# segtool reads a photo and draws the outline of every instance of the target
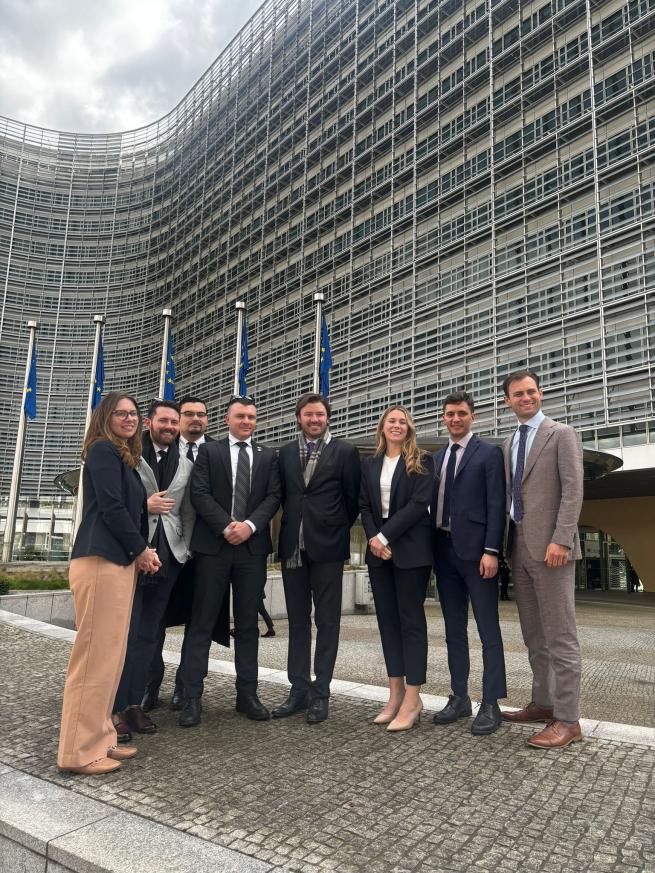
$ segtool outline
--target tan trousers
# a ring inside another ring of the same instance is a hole
[[[517,525],[512,555],[512,578],[523,638],[526,645],[533,674],[532,701],[543,708],[553,708],[555,719],[578,721],[581,672],[581,659],[576,627],[574,594],[575,582],[575,561],[570,561],[562,567],[550,568],[542,561],[535,561],[529,554],[521,528]]]
[[[65,684],[60,738],[57,763],[60,768],[83,766],[106,756],[109,748],[117,743],[117,735],[111,720],[112,708],[124,662],[136,579],[135,563],[124,567],[98,557],[75,558],[70,563],[69,582],[74,602],[77,634],[72,650]]]

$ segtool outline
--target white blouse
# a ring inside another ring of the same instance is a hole
[[[391,458],[385,455],[383,462],[380,478],[380,488],[382,515],[383,518],[387,518],[389,514],[390,502],[390,495],[392,479],[400,456]]]

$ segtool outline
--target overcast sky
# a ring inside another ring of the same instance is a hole
[[[167,113],[185,94],[261,4],[262,0],[0,0],[0,114],[43,127],[79,132],[117,132],[145,125]]]

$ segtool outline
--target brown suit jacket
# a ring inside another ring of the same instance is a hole
[[[583,451],[580,438],[573,428],[546,417],[539,426],[526,460],[521,489],[524,508],[522,526],[527,547],[533,560],[544,561],[547,547],[551,542],[566,546],[570,549],[570,561],[581,558],[578,524],[583,498]],[[515,430],[503,444],[507,497],[506,506],[508,523],[512,499],[511,462],[511,446]]]

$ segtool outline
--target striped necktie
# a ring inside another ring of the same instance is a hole
[[[235,483],[234,487],[233,514],[234,520],[239,521],[244,521],[247,514],[247,506],[250,493],[250,461],[247,449],[248,443],[241,441],[236,443],[239,448]]]

